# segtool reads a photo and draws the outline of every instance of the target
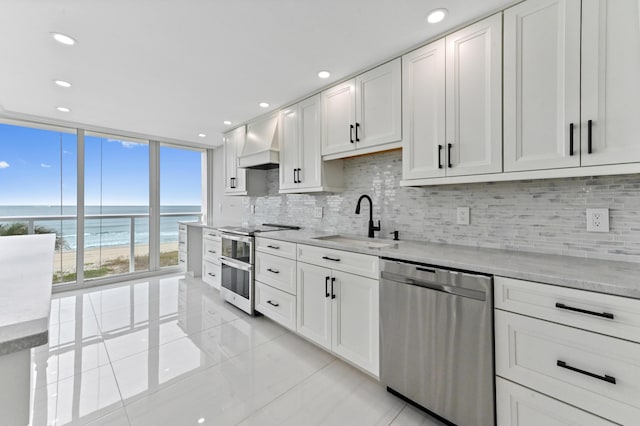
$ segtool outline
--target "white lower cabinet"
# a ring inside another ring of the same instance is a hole
[[[219,290],[221,285],[221,280],[220,282],[221,274],[221,265],[205,260],[204,259],[202,269],[202,280],[216,289]]]
[[[498,377],[496,381],[496,391],[497,411],[496,416],[498,425],[527,426],[612,426],[616,424],[596,416],[527,388]]]
[[[294,330],[296,329],[296,296],[287,293],[260,282],[256,282],[255,293],[255,308],[264,315],[287,328]]]
[[[640,344],[616,336],[635,337],[635,319],[630,308],[634,301],[617,296],[599,295],[579,290],[558,288],[538,283],[496,277],[495,309],[495,359],[497,382],[503,384],[498,389],[497,409],[499,425],[564,425],[637,424],[640,417]],[[505,384],[501,379],[529,388],[525,391]]]
[[[297,332],[376,376],[379,376],[379,281],[373,279],[314,265],[298,262],[297,302]]]

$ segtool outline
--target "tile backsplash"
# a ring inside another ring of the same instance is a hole
[[[426,241],[604,259],[640,262],[640,174],[631,175],[467,184],[410,188],[398,186],[402,175],[401,150],[343,160],[345,189],[342,193],[301,194],[278,194],[278,168],[267,172],[268,195],[257,197],[245,197],[243,201],[243,223],[251,224],[268,222],[296,225],[321,231],[366,235],[369,211],[368,203],[364,204],[360,216],[354,213],[358,197],[363,194],[369,194],[373,201],[374,221],[381,220],[382,231],[378,235],[389,239],[391,231],[400,230],[400,239],[422,240]],[[610,233],[586,232],[586,208],[610,208]],[[456,207],[470,207],[470,225],[456,225]],[[314,207],[323,207],[324,215],[322,219],[313,218]],[[255,205],[255,214],[251,213],[251,204]]]

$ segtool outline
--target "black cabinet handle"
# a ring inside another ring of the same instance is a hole
[[[270,300],[268,300],[267,303],[275,307],[279,307],[279,304],[277,303],[275,303]]]
[[[215,277],[216,275],[212,273],[208,273],[209,276]]]
[[[448,148],[447,156],[447,160],[448,168],[452,168],[451,158],[451,154],[452,144],[450,143],[446,144],[448,145],[447,150]]]
[[[330,279],[330,276],[327,276],[325,279],[325,298],[328,298],[330,295],[328,289],[328,283]]]
[[[208,250],[209,253],[215,254],[217,252],[213,250]]]
[[[359,133],[358,130],[360,126],[360,124],[356,122],[355,133],[355,138],[356,142],[358,142],[360,141],[358,133]]]
[[[443,167],[441,159],[441,155],[443,147],[443,146],[439,144],[438,147],[438,168],[440,169],[444,168]]]
[[[327,256],[323,256],[322,259],[338,262],[341,260],[338,258],[332,258]]]
[[[354,127],[353,125],[350,125],[350,142],[353,143],[354,143],[353,137],[353,133]]]
[[[276,250],[281,248],[279,246],[267,245],[267,248],[276,249]]]
[[[592,152],[592,125],[593,121],[592,120],[588,120],[588,154],[591,154]]]
[[[267,271],[275,274],[279,274],[279,271],[278,270],[274,270],[270,268],[268,268]]]
[[[562,303],[556,303],[555,305],[557,308],[572,311],[591,315],[605,318],[610,319],[614,319],[614,315],[610,313],[602,312],[603,313],[592,311],[586,310],[578,308],[568,306]]]
[[[301,168],[297,168],[297,183],[302,183],[302,181],[300,177],[300,174]]]
[[[569,138],[569,155],[572,156],[574,155],[574,123],[570,123],[569,129],[570,133]]]
[[[230,187],[233,189],[235,189],[236,188],[235,183],[236,178],[234,177],[232,178],[230,178],[231,183]]]
[[[185,260],[180,260],[180,263],[185,263]]]
[[[296,173],[297,169],[294,168],[293,171],[293,183],[299,183],[297,182]]]
[[[416,270],[419,271],[431,273],[435,274],[436,272],[436,270],[427,268],[420,267],[416,267]]]
[[[335,299],[336,297],[334,291],[334,284],[336,279],[337,278],[333,277],[331,279],[331,299]]]
[[[616,384],[616,378],[608,375],[601,376],[578,368],[567,365],[565,361],[557,360],[557,366],[563,368],[582,374],[604,381],[609,383]]]

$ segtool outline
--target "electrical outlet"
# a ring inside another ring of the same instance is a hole
[[[255,205],[253,204],[250,205],[250,210],[251,214],[255,214]]]
[[[457,210],[457,224],[462,225],[469,225],[470,221],[470,209],[467,207],[458,207]]]
[[[587,227],[587,232],[609,232],[609,208],[598,208],[596,209],[586,209]]]
[[[323,217],[323,207],[315,207],[314,209],[313,216],[314,218],[318,218],[319,219]]]

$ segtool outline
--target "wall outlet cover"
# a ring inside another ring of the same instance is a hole
[[[316,207],[314,208],[313,217],[319,219],[323,217],[323,207]]]
[[[462,225],[469,225],[470,223],[470,208],[466,207],[458,207],[457,210],[457,224]]]
[[[586,209],[587,231],[590,232],[609,232],[609,208],[595,208],[591,209]]]

